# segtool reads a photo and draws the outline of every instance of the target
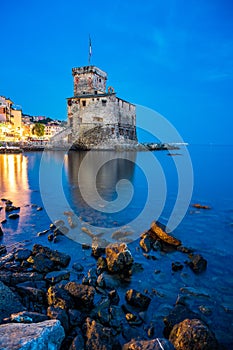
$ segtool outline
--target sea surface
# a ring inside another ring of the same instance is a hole
[[[156,336],[162,336],[163,326],[162,318],[173,308],[178,295],[186,296],[190,307],[208,323],[225,349],[233,349],[232,329],[233,325],[233,174],[232,158],[233,146],[201,145],[189,145],[188,149],[192,165],[191,171],[185,161],[186,155],[183,148],[173,151],[171,156],[167,151],[145,152],[51,152],[35,152],[12,155],[0,155],[0,197],[10,199],[14,205],[20,207],[19,220],[9,220],[3,208],[0,212],[0,221],[6,218],[7,222],[2,225],[4,235],[0,243],[8,245],[8,251],[19,246],[32,246],[35,242],[69,253],[72,257],[72,261],[80,261],[85,267],[85,271],[95,265],[95,260],[90,255],[90,251],[83,250],[81,243],[91,243],[91,238],[85,231],[95,234],[101,233],[104,239],[112,241],[112,234],[117,231],[127,232],[125,239],[128,243],[136,262],[143,265],[144,270],[134,274],[125,286],[119,283],[117,286],[122,295],[126,288],[132,287],[142,290],[156,290],[147,315],[156,327]],[[183,245],[191,247],[208,261],[207,271],[196,276],[185,263],[189,258],[180,252],[166,253],[155,252],[156,260],[148,260],[139,247],[139,238],[141,233],[149,228],[151,223],[155,219],[166,225],[170,222],[171,226],[177,225],[172,233],[182,241]],[[38,237],[38,232],[47,229],[52,221],[62,219],[69,229],[68,237],[62,237],[59,243],[49,242],[46,235]],[[180,261],[184,266],[182,271],[174,273],[170,268],[173,261]],[[65,212],[71,212],[76,227],[70,229]],[[212,209],[196,209],[191,206],[196,203],[208,206]],[[193,192],[191,187],[193,170]],[[172,212],[177,202],[176,211]],[[181,195],[177,194],[182,187]],[[39,206],[44,210],[38,211]]]

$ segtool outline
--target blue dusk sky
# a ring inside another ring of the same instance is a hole
[[[114,87],[119,97],[156,110],[172,123],[186,142],[197,143],[232,144],[233,106],[233,2],[228,0],[151,0],[147,1],[131,0],[126,1],[118,0],[111,1],[45,0],[36,1],[22,0],[2,1],[0,5],[1,22],[0,94],[11,98],[15,104],[21,105],[24,113],[35,115],[45,115],[52,118],[66,119],[66,98],[73,95],[72,67],[88,65],[89,33],[92,40],[92,54],[91,63],[108,72],[108,84]]]

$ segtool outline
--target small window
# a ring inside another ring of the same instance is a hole
[[[83,91],[83,94],[85,94],[85,91]]]
[[[101,78],[99,78],[99,82],[101,82]]]
[[[94,94],[97,95],[97,91],[94,91]]]
[[[102,100],[102,105],[105,106],[106,106],[107,102],[107,100]]]
[[[85,107],[86,105],[86,101],[84,101],[86,100],[82,101],[82,106]]]

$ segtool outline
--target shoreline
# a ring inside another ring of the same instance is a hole
[[[177,324],[193,328],[194,334],[196,327],[203,327],[203,336],[206,332],[210,335],[207,340],[201,338],[199,342],[212,341],[210,349],[217,349],[217,342],[211,331],[206,325],[206,316],[209,312],[208,306],[203,306],[203,310],[198,313],[192,307],[190,300],[198,300],[203,292],[189,287],[183,288],[181,295],[177,294],[175,306],[170,303],[169,310],[166,306],[164,291],[160,288],[151,289],[147,274],[147,264],[154,264],[155,268],[153,279],[160,275],[159,266],[163,270],[166,264],[170,261],[170,266],[165,267],[178,277],[185,270],[186,274],[193,275],[201,281],[205,276],[205,270],[208,269],[206,260],[191,249],[183,246],[180,241],[166,232],[163,225],[155,223],[135,241],[131,243],[124,243],[127,236],[117,234],[116,239],[122,238],[123,243],[118,240],[113,244],[106,244],[102,238],[98,238],[92,235],[92,242],[89,246],[79,244],[80,254],[72,257],[64,249],[64,243],[68,238],[63,234],[65,221],[59,220],[37,234],[37,238],[27,246],[14,247],[7,252],[5,247],[1,244],[0,271],[0,280],[10,291],[1,285],[6,293],[16,291],[19,296],[20,307],[10,312],[0,327],[4,327],[4,331],[13,324],[18,333],[21,324],[28,324],[32,327],[39,327],[39,322],[45,322],[42,327],[48,327],[48,321],[59,320],[63,328],[59,328],[62,340],[62,346],[56,349],[70,349],[71,343],[82,344],[89,348],[93,338],[97,336],[97,342],[93,348],[100,349],[104,346],[108,349],[130,349],[138,343],[143,349],[154,344],[157,338],[166,349],[173,349],[171,341],[175,343],[178,338],[176,334]],[[163,316],[155,320],[153,315],[158,312],[158,303],[162,303]],[[186,318],[198,320],[187,324],[183,323]],[[186,266],[182,262],[183,258],[188,259]],[[138,278],[142,279],[141,285],[137,284]],[[51,238],[56,240],[51,247]],[[204,293],[204,299],[209,298]],[[124,259],[120,258],[123,253]]]

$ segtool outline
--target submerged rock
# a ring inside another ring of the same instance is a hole
[[[131,289],[127,291],[125,297],[128,304],[135,306],[143,310],[147,309],[151,301],[151,298],[133,289]]]
[[[176,350],[218,350],[218,344],[214,334],[210,330],[207,325],[198,319],[185,319],[185,320],[174,326],[170,334],[169,339],[173,344]]]
[[[18,350],[41,349],[49,349],[56,350],[60,349],[61,343],[65,336],[63,328],[59,321],[53,320],[48,320],[40,323],[24,324],[23,323],[17,324],[14,323],[2,325],[0,327],[0,348],[6,350]]]
[[[132,255],[130,251],[125,243],[112,243],[114,244],[109,244],[106,248],[106,256],[107,266],[109,271],[114,273],[126,271],[127,273],[131,267],[133,263],[133,259]]]
[[[191,260],[188,264],[191,269],[197,274],[202,272],[206,270],[207,266],[207,260],[202,257],[202,256],[198,254],[195,254],[190,258]]]
[[[162,338],[155,338],[157,339],[149,340],[133,340],[128,343],[124,344],[122,350],[162,350],[160,349],[167,350],[174,350],[174,348],[172,344],[167,340]]]

